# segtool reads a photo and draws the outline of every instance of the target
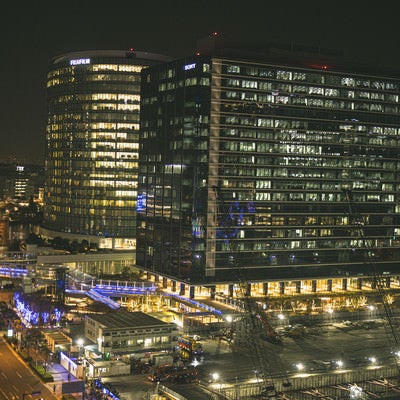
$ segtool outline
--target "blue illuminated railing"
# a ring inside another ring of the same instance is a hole
[[[87,290],[81,289],[74,289],[69,288],[65,289],[66,294],[67,293],[76,294],[86,294],[87,292]]]
[[[151,293],[155,293],[158,288],[154,283],[146,282],[111,281],[111,280],[106,281],[100,280],[100,283],[95,282],[95,278],[86,274],[82,274],[85,279],[81,282],[75,277],[74,281],[80,285],[80,289],[70,287],[65,289],[67,293],[85,294],[95,300],[103,303],[114,309],[118,309],[122,306],[117,302],[111,299],[111,297],[118,297],[126,295],[137,295]],[[192,299],[173,293],[162,292],[164,296],[170,296],[191,304],[196,307],[217,315],[222,315],[223,312],[213,307]],[[13,277],[23,277],[29,274],[28,270],[9,266],[3,266],[0,267],[0,275],[12,278]]]
[[[28,271],[24,269],[8,267],[0,267],[0,275],[1,275],[9,277],[23,277],[28,275]]]
[[[120,397],[112,392],[112,389],[111,389],[105,384],[100,381],[100,379],[96,379],[94,382],[95,385],[97,389],[102,390],[100,391],[109,397],[111,397],[112,400],[120,400]]]
[[[118,309],[122,306],[117,302],[111,299],[111,297],[117,297],[127,295],[133,295],[150,293],[154,293],[157,289],[157,286],[147,282],[134,283],[132,287],[126,283],[122,285],[117,281],[109,281],[105,284],[96,284],[93,288],[86,284],[81,284],[81,289],[67,288],[65,292],[69,293],[84,294],[95,300],[103,303],[114,309]]]
[[[100,284],[96,284],[94,288],[96,291],[104,295],[114,296],[120,296],[126,294],[145,294],[150,292],[154,292],[157,290],[157,286],[143,282],[144,283],[136,284],[133,286],[129,286],[125,285],[123,286],[116,283]]]

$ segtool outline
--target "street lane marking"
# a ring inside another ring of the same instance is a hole
[[[20,379],[21,377],[22,379],[22,376],[17,370],[16,373]]]
[[[7,399],[7,395],[0,387],[0,393],[1,393],[3,398],[6,399]]]

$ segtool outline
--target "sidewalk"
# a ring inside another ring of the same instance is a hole
[[[54,362],[47,366],[47,371],[52,374],[55,383],[56,382],[61,381],[76,380],[73,376],[69,374],[67,370],[59,364]],[[69,379],[68,375],[70,375]]]
[[[77,379],[72,375],[63,367],[59,364],[54,362],[47,366],[47,370],[53,377],[53,382],[46,383],[46,385],[52,393],[53,392],[58,397],[56,398],[61,398],[62,394],[62,382],[76,381]],[[82,399],[82,394],[77,396],[73,396],[78,399]]]

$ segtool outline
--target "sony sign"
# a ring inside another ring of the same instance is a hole
[[[196,67],[196,63],[191,63],[193,64],[188,64],[184,66],[184,70],[188,70],[193,69]]]

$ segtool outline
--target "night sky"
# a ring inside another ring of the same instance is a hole
[[[370,59],[381,65],[390,64],[400,70],[400,26],[397,13],[391,8],[396,2],[382,1],[368,5],[366,1],[316,1],[224,0],[202,1],[103,0],[35,1],[7,1],[2,7],[1,38],[3,42],[3,51],[1,65],[1,130],[0,163],[14,159],[22,163],[43,163],[46,118],[45,85],[48,61],[54,56],[68,52],[83,50],[124,50],[132,47],[137,50],[158,53],[178,57],[193,54],[196,48],[196,41],[216,31],[231,38],[280,43],[290,43],[339,50],[360,60]]]

